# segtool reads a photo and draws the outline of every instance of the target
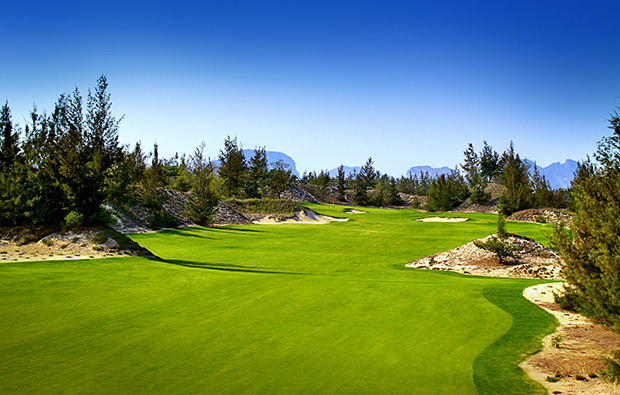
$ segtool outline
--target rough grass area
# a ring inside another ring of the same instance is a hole
[[[226,201],[239,212],[243,214],[258,214],[275,215],[273,214],[291,215],[298,211],[302,210],[302,206],[298,203],[283,199],[230,199]]]
[[[465,214],[470,221],[459,223],[421,223],[413,220],[424,214],[408,210],[365,209],[365,215],[347,214],[344,206],[309,205],[321,213],[351,220],[318,226],[287,224],[279,226],[244,225],[213,228],[185,228],[131,237],[163,259],[121,258],[85,261],[0,264],[0,353],[0,393],[232,393],[361,393],[462,394],[489,393],[516,394],[545,392],[514,367],[524,353],[536,350],[536,342],[555,327],[553,318],[519,296],[524,288],[541,281],[482,278],[404,268],[407,261],[451,248],[495,232],[496,216],[487,214]],[[541,224],[525,224],[519,231],[540,240]],[[508,222],[508,231],[518,233]]]

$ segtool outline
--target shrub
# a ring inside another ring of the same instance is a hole
[[[517,246],[512,246],[506,241],[498,237],[494,236],[484,241],[478,240],[474,241],[475,246],[482,249],[486,250],[494,254],[498,258],[499,264],[504,264],[506,258],[518,259],[519,255],[516,253],[521,249]]]
[[[607,368],[602,372],[601,376],[607,381],[614,383],[620,383],[620,350],[612,351],[611,356],[602,358]]]
[[[559,381],[559,378],[555,376],[548,376],[546,379],[546,381],[554,383]]]
[[[66,226],[71,227],[77,227],[82,226],[84,220],[83,216],[80,212],[72,211],[66,216],[64,221]]]
[[[170,228],[174,228],[178,226],[178,220],[174,217],[164,210],[156,210],[153,214],[148,224],[149,228],[154,229]]]
[[[557,334],[551,338],[551,343],[554,348],[560,348],[560,345],[563,340],[563,335],[561,334]]]

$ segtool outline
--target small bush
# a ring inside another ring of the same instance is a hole
[[[84,219],[82,214],[75,211],[72,211],[66,216],[64,221],[66,226],[71,227],[78,227],[83,225]]]
[[[504,240],[498,237],[494,236],[484,241],[478,240],[474,241],[474,245],[479,248],[483,249],[492,253],[497,257],[500,264],[504,264],[506,258],[518,259],[519,255],[516,253],[521,249],[517,246],[513,246]]]
[[[601,375],[605,380],[614,383],[620,383],[620,350],[616,350],[612,352],[610,357],[603,357],[602,359],[606,366],[606,370],[603,371]]]
[[[164,210],[156,210],[153,214],[148,224],[149,228],[157,230],[157,229],[168,228],[176,228],[178,225],[178,220],[174,217]]]
[[[546,379],[546,381],[554,383],[559,381],[559,378],[555,376],[548,376]]]
[[[538,223],[543,223],[543,224],[548,222],[547,220],[544,216],[540,215],[539,215],[535,217],[535,221]]]
[[[563,340],[563,335],[561,334],[557,334],[551,338],[551,343],[554,348],[560,348],[560,345]]]

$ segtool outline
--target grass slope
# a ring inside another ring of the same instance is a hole
[[[403,268],[404,263],[428,254],[448,249],[494,232],[496,216],[483,214],[466,214],[471,220],[463,223],[424,223],[413,221],[424,214],[406,210],[365,209],[366,214],[346,214],[342,207],[310,206],[326,214],[351,218],[350,222],[325,225],[231,226],[220,228],[189,228],[131,237],[164,259],[129,258],[62,262],[0,263],[0,353],[0,393],[425,393],[544,393],[543,389],[513,367],[523,352],[536,350],[536,341],[554,327],[554,319],[520,297],[521,290],[537,281],[479,278]],[[518,224],[519,232],[543,241],[538,224]]]

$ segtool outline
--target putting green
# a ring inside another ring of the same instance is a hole
[[[413,220],[426,215],[409,210],[365,209],[365,215],[347,214],[344,207],[309,205],[323,214],[351,219],[324,225],[253,225],[216,228],[188,228],[132,237],[163,260],[135,258],[0,264],[0,353],[0,393],[395,393],[436,394],[455,393],[545,393],[543,388],[523,375],[516,365],[521,355],[538,349],[540,338],[554,329],[556,320],[520,296],[523,289],[540,281],[480,278],[404,268],[404,263],[428,254],[448,249],[494,232],[496,216],[484,214],[459,214],[470,219],[459,223],[424,223]],[[545,242],[542,225],[507,223],[509,229]]]

